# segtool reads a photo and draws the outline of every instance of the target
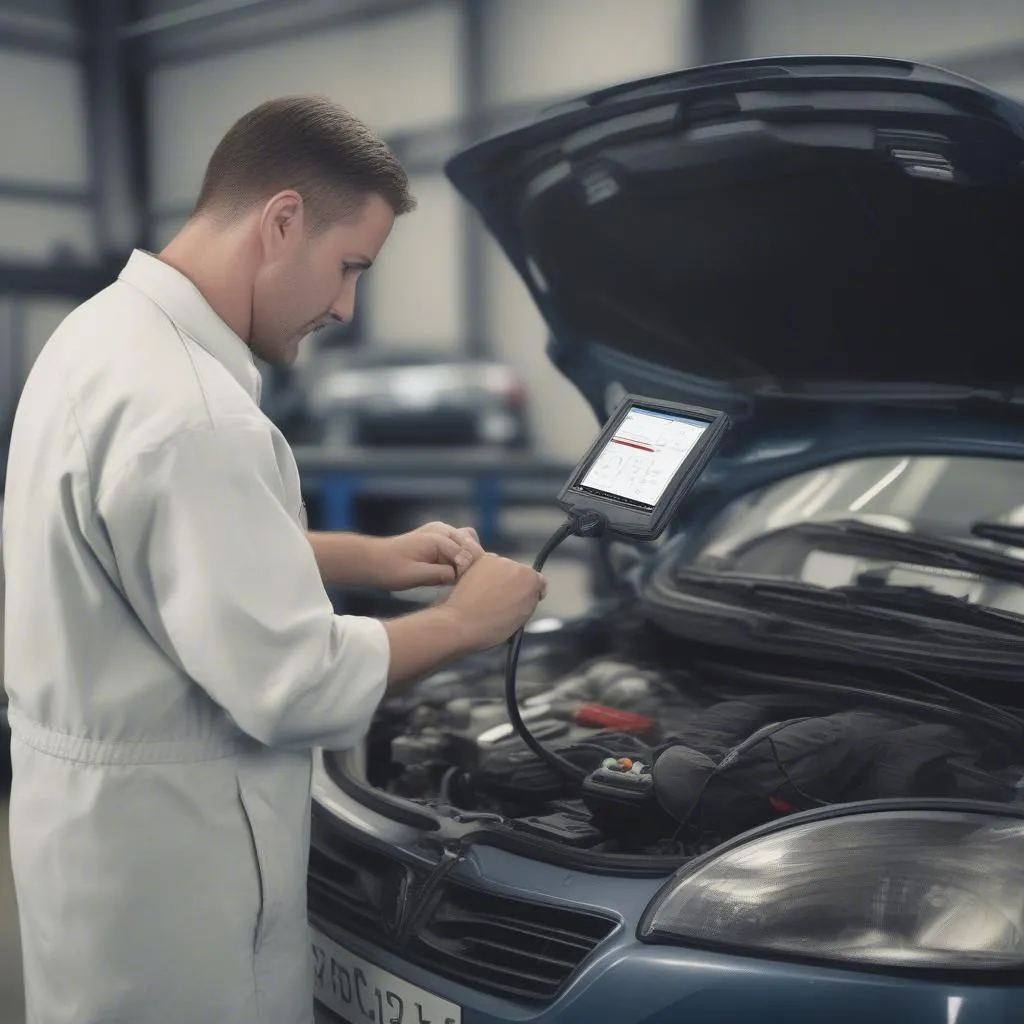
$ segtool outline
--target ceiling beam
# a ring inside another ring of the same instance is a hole
[[[120,263],[94,266],[74,263],[42,265],[20,263],[10,260],[0,260],[0,295],[12,295],[30,297],[62,298],[80,302],[96,294],[116,279],[121,267]]]
[[[449,0],[296,0],[286,4],[276,0],[205,0],[176,12],[132,22],[122,29],[121,38],[129,44],[146,38],[150,44],[148,60],[152,66],[179,64],[225,55],[341,27],[349,27],[411,12],[425,7],[453,2]]]
[[[194,28],[201,24],[207,29],[211,22],[240,15],[250,15],[256,11],[280,5],[280,0],[204,0],[178,9],[152,16],[133,20],[118,30],[118,37],[123,40],[135,39],[183,28]]]
[[[92,194],[88,189],[83,187],[0,179],[0,200],[6,200],[53,205],[84,207],[92,202]]]
[[[0,47],[8,49],[35,53],[42,56],[63,57],[77,57],[85,44],[85,38],[75,26],[62,20],[25,14],[13,11],[0,11]]]

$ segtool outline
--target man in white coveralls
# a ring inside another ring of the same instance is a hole
[[[544,593],[544,580],[531,569],[481,551],[474,531],[435,523],[394,539],[306,532],[297,469],[284,437],[259,410],[260,380],[253,356],[278,366],[293,362],[301,339],[325,323],[352,317],[358,278],[375,261],[398,215],[413,209],[406,174],[383,142],[359,121],[326,100],[299,97],[272,101],[245,115],[223,138],[210,161],[194,216],[159,256],[135,251],[116,282],[73,312],[48,341],[31,372],[18,405],[10,451],[2,531],[6,588],[6,673],[12,731],[11,847],[23,939],[28,1024],[308,1024],[312,1019],[312,970],[305,895],[310,813],[311,747],[346,748],[360,741],[381,698],[462,654],[499,645],[529,618]],[[453,583],[449,598],[439,605],[389,622],[334,614],[324,583],[359,583],[395,589]]]

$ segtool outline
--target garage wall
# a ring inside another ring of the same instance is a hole
[[[0,239],[0,263],[46,266],[61,256],[85,264],[97,258],[94,212],[90,200],[90,167],[87,133],[87,116],[80,68],[75,58],[48,55],[0,46]],[[6,429],[25,374],[51,332],[70,309],[72,304],[6,294],[0,281],[0,430]],[[62,0],[4,0],[4,13],[70,22],[70,5]]]
[[[192,203],[198,191],[205,163],[219,139],[237,118],[264,100],[286,94],[311,93],[330,97],[386,134],[421,125],[448,121],[459,113],[459,69],[457,57],[457,19],[454,7],[438,6],[403,17],[392,17],[348,28],[341,28],[236,53],[156,69],[151,79],[150,129],[154,171],[153,198],[157,208]]]
[[[59,325],[75,306],[72,301],[5,294],[0,290],[0,455],[5,465],[7,433],[27,374],[42,348]]]
[[[418,203],[417,211],[399,218],[378,261],[360,285],[367,337],[374,343],[382,345],[417,343],[434,348],[456,348],[465,340],[464,310],[465,306],[461,200],[442,173],[411,176],[411,186]]]
[[[3,184],[87,189],[89,181],[85,112],[79,70],[72,60],[0,48],[0,139],[4,139],[0,152],[0,259],[16,258],[44,263],[55,250],[67,250],[87,260],[94,257],[96,250],[91,208],[46,200],[39,201],[4,197]]]
[[[457,122],[462,111],[462,4],[452,1],[397,15],[225,55],[156,68],[151,78],[151,140],[157,244],[164,244],[180,226],[197,194],[206,160],[224,131],[244,112],[270,96],[299,92],[327,94],[390,137]],[[484,93],[479,99],[486,110],[521,105],[536,106],[628,78],[672,70],[692,58],[689,31],[693,5],[684,0],[473,0],[482,6]],[[363,322],[370,344],[460,348],[466,341],[465,222],[461,202],[439,170],[412,178],[420,208],[399,222],[380,260],[361,286]],[[519,370],[531,396],[534,433],[544,454],[574,459],[593,434],[594,417],[575,390],[552,369],[544,353],[547,334],[528,294],[495,245],[486,242],[480,268],[487,347]]]
[[[464,4],[440,0],[420,8],[220,55],[157,67],[152,75],[150,123],[157,244],[163,244],[178,229],[197,192],[205,162],[220,136],[239,115],[269,96],[300,92],[322,93],[338,100],[390,137],[453,124],[462,116]],[[484,109],[533,108],[599,87],[700,62],[697,0],[470,0],[482,18],[481,103]],[[748,0],[727,5],[746,19],[735,34],[737,57],[783,52],[875,53],[951,63],[953,57],[1024,45],[1024,4],[1019,0],[906,0]],[[418,212],[400,220],[382,258],[361,287],[363,322],[370,343],[457,348],[467,340],[466,234],[461,202],[438,171],[418,167],[412,184],[421,204]],[[549,364],[544,353],[546,331],[525,288],[495,246],[487,240],[478,266],[486,346],[520,370],[531,396],[535,431],[543,453],[573,459],[590,438],[594,425],[591,411]],[[1024,97],[1024,72],[1011,69],[993,84]]]
[[[70,301],[53,299],[35,299],[28,302],[22,302],[21,314],[23,325],[24,350],[29,364],[33,361],[47,340],[54,332],[63,320],[75,307],[76,303]]]
[[[994,77],[991,84],[1007,95],[1022,101],[1024,101],[1024,74],[1020,74],[1016,76],[1012,75]]]
[[[0,224],[4,225],[0,233],[0,260],[46,265],[56,254],[72,254],[84,263],[93,258],[96,250],[93,218],[90,210],[43,201],[4,198],[0,183]]]
[[[898,5],[885,0],[746,0],[739,56],[813,52],[889,56],[934,63],[967,75],[1015,98],[1024,99],[1024,4],[1019,0],[974,0],[970,4],[957,0],[904,0]]]
[[[151,132],[156,244],[163,245],[181,225],[198,190],[208,154],[235,118],[268,97],[295,92],[327,94],[389,136],[455,123],[462,113],[461,6],[453,2],[274,45],[156,68],[150,80]],[[688,8],[681,0],[515,0],[479,0],[486,4],[484,41],[485,107],[537,104],[638,75],[677,68],[685,49]],[[360,286],[364,325],[369,344],[458,348],[467,341],[463,204],[439,171],[412,175],[419,210],[399,220],[378,264]],[[487,243],[481,270],[488,347],[519,370],[531,394],[535,433],[543,453],[573,459],[592,436],[593,417],[588,407],[549,364],[544,353],[546,333],[527,292],[494,245]]]
[[[857,0],[856,4],[839,0],[746,0],[743,29],[737,33],[738,57],[809,52],[890,56],[938,64],[971,77],[1011,96],[1024,100],[1024,4],[1017,0],[974,0],[970,5],[956,0],[907,0],[897,5],[884,0]]]
[[[630,3],[606,0],[493,0],[485,43],[488,99],[491,105],[530,102],[538,105],[628,79],[675,70],[695,60],[692,5],[678,0],[634,0]],[[527,290],[496,244],[487,242],[484,277],[488,334],[497,355],[519,370],[527,385],[535,434],[545,454],[572,461],[579,457],[592,439],[596,424],[595,415],[573,387],[552,367],[545,353],[547,330]]]
[[[530,407],[531,424],[539,451],[547,456],[573,462],[585,451],[593,439],[597,423],[594,413],[575,388],[552,365],[544,353],[548,335],[545,324],[524,284],[496,243],[488,241],[485,250],[485,268],[489,300],[486,307],[487,325],[496,356],[515,368],[527,384]]]
[[[197,194],[207,159],[224,133],[239,116],[266,99],[287,94],[318,94],[339,102],[386,136],[450,122],[461,116],[459,18],[456,4],[440,4],[407,14],[320,32],[231,54],[158,68],[151,77],[150,129],[154,171],[153,194],[155,210],[172,211],[156,218],[156,244],[164,244],[182,223]],[[365,323],[370,340],[382,344],[422,344],[451,348],[462,345],[461,237],[456,196],[441,175],[423,175],[412,181],[421,208],[412,216],[400,220],[381,259],[361,288]]]
[[[898,4],[885,0],[748,0],[746,33],[749,55],[819,52],[903,57],[918,60],[936,60],[990,47],[1001,47],[1012,41],[1024,42],[1024,4],[1017,0],[906,0]]]
[[[497,103],[533,101],[574,94],[640,76],[675,70],[692,56],[687,33],[691,5],[682,0],[540,0],[491,0],[487,29],[485,64],[489,72],[490,101]]]
[[[38,184],[68,185],[84,187],[88,182],[88,165],[86,149],[85,115],[78,69],[74,61],[0,48],[0,135],[5,143],[0,149],[0,178],[21,180]]]
[[[424,124],[447,121],[459,113],[458,23],[454,6],[437,6],[407,15],[326,31],[236,53],[156,69],[151,78],[150,133],[153,170],[153,200],[157,209],[194,202],[206,162],[222,135],[237,118],[264,100],[283,95],[308,93],[328,96],[385,134]]]

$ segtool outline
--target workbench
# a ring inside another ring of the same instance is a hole
[[[347,531],[356,529],[355,501],[362,496],[389,497],[403,501],[461,501],[474,508],[478,533],[484,547],[490,549],[498,539],[501,508],[511,506],[555,507],[555,499],[562,485],[576,467],[570,464],[529,454],[481,447],[450,449],[380,449],[298,446],[293,449],[305,493],[319,495],[322,521],[316,524],[317,529]]]

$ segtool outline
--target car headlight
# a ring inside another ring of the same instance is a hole
[[[956,969],[1018,968],[1024,963],[1024,819],[1003,818],[981,813],[884,811],[807,821],[729,847],[680,871],[653,901],[640,927],[641,940],[688,944],[886,966]]]

